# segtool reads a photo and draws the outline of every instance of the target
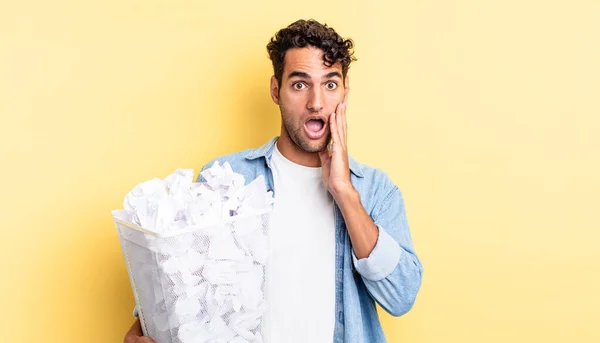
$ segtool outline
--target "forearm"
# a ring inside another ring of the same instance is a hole
[[[414,252],[406,217],[403,200],[398,188],[394,186],[382,200],[372,218],[363,207],[358,193],[351,185],[344,185],[332,193],[342,213],[346,224],[346,228],[352,244],[353,260],[356,269],[361,276],[372,298],[382,306],[389,313],[396,316],[406,313],[413,305],[421,284],[422,265]]]
[[[379,230],[364,208],[360,200],[360,195],[352,186],[346,190],[339,193],[336,201],[339,207],[345,222],[355,255],[359,259],[365,258],[369,256],[377,243]]]

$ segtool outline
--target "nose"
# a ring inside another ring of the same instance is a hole
[[[319,112],[323,109],[324,105],[324,95],[322,94],[322,90],[321,87],[314,87],[310,92],[309,98],[307,104],[307,108],[312,112]]]

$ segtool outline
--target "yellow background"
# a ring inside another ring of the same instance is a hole
[[[598,218],[600,187],[600,3],[596,1],[306,1],[302,2],[196,1],[38,1],[3,1],[0,7],[0,149],[2,165],[0,177],[0,341],[5,342],[119,342],[132,321],[133,299],[110,210],[120,208],[124,195],[137,183],[187,166],[197,170],[213,156],[260,145],[279,131],[279,112],[267,94],[271,69],[264,45],[275,31],[298,18],[315,17],[355,40],[358,62],[351,66],[351,92],[348,111],[350,152],[359,160],[386,170],[403,191],[416,249],[425,266],[424,282],[414,310],[400,318],[381,315],[390,342],[438,343],[443,342],[600,342],[600,302],[600,222]]]

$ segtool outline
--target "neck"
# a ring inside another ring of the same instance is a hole
[[[288,135],[283,132],[282,133],[276,143],[279,151],[285,158],[297,164],[308,167],[321,167],[320,157],[319,159],[318,153],[312,153],[304,151],[297,146],[289,137]]]

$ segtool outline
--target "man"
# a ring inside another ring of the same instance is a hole
[[[272,100],[279,106],[282,119],[281,134],[260,148],[246,150],[215,159],[230,163],[234,171],[243,174],[248,181],[263,174],[276,199],[271,223],[272,247],[269,288],[271,304],[271,343],[310,342],[386,342],[376,311],[375,302],[395,317],[411,310],[421,284],[422,266],[414,251],[401,193],[384,172],[359,163],[348,155],[346,113],[349,88],[348,68],[353,59],[353,41],[343,39],[332,29],[313,20],[300,20],[277,32],[267,47],[274,69],[270,89]],[[142,337],[138,319],[125,338],[126,343],[152,342],[146,337]]]

